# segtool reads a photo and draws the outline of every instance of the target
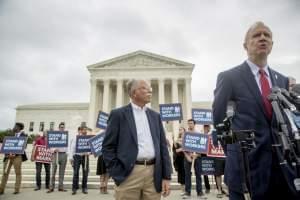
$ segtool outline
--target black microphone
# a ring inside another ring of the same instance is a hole
[[[283,89],[281,89],[278,87],[273,87],[272,89],[272,93],[276,95],[279,100],[288,107],[291,111],[295,111],[296,109],[295,105],[293,104],[283,95],[282,94]]]
[[[298,97],[299,99],[300,97],[300,84],[296,84],[292,87],[291,91],[295,93]]]

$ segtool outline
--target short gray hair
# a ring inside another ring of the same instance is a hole
[[[256,22],[252,25],[251,25],[247,31],[244,39],[244,43],[246,43],[248,41],[250,33],[257,27],[259,26],[263,26],[266,27],[270,32],[272,37],[273,34],[271,30],[265,23],[261,21],[258,21]]]
[[[132,79],[128,81],[126,85],[127,86],[126,89],[127,87],[127,92],[129,96],[130,97],[131,97],[133,92],[136,88],[140,80]]]

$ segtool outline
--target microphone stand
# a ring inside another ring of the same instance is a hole
[[[295,128],[292,120],[290,114],[290,110],[294,111],[293,107],[287,104],[288,100],[276,91],[272,91],[268,98],[271,102],[272,107],[275,114],[278,127],[278,133],[272,132],[272,133],[275,144],[271,145],[278,151],[276,152],[281,152],[283,156],[278,155],[279,164],[284,165],[293,169],[296,173],[296,177],[294,180],[294,185],[297,191],[300,191],[300,160],[299,156],[300,140],[298,131],[293,133],[295,136],[295,146],[292,140],[290,133],[289,135],[289,130],[286,122],[285,121],[284,114],[288,120],[290,124],[292,129]],[[289,109],[282,107],[284,106],[289,107]]]
[[[218,140],[221,140],[222,143],[229,144],[238,143],[240,146],[240,150],[239,159],[241,160],[240,164],[241,174],[241,178],[243,195],[245,200],[251,200],[252,194],[252,192],[249,162],[248,154],[250,150],[256,147],[254,140],[255,138],[255,131],[253,130],[231,130],[232,119],[231,117],[224,119],[223,124],[219,124],[216,126],[217,130],[217,132],[221,133],[223,133],[218,135]]]

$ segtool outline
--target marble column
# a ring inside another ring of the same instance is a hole
[[[192,107],[192,103],[191,90],[191,78],[186,78],[185,81],[185,94],[186,100],[185,104],[186,114],[187,119],[191,119],[192,117],[191,111]]]
[[[123,81],[122,79],[118,79],[117,82],[117,86],[116,101],[116,107],[120,107],[123,106],[123,97],[124,99],[123,94]]]
[[[109,94],[110,84],[110,80],[108,79],[104,79],[103,82],[104,86],[103,93],[103,98],[102,111],[108,113],[109,111]]]
[[[172,81],[172,103],[179,103],[178,92],[178,80],[177,78],[173,78]],[[177,138],[179,127],[179,121],[173,121],[173,137],[176,138]]]
[[[90,79],[90,98],[89,109],[89,113],[88,126],[92,128],[93,128],[97,125],[95,123],[97,122],[95,121],[96,115],[96,103],[97,85],[97,81],[94,79]]]
[[[152,88],[151,83],[151,79],[146,79],[145,81],[148,83],[151,88]],[[151,102],[146,105],[146,106],[150,108],[151,108]]]
[[[165,102],[165,96],[164,83],[165,85],[164,81],[165,83],[164,79],[159,79],[158,82],[159,96],[158,94],[159,98],[158,97],[159,101],[159,104],[164,104]]]

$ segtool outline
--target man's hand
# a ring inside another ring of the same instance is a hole
[[[167,197],[170,193],[170,180],[167,180],[163,179],[162,182],[162,195],[163,197]]]
[[[14,159],[16,155],[14,154],[9,154],[8,157],[10,159]]]

